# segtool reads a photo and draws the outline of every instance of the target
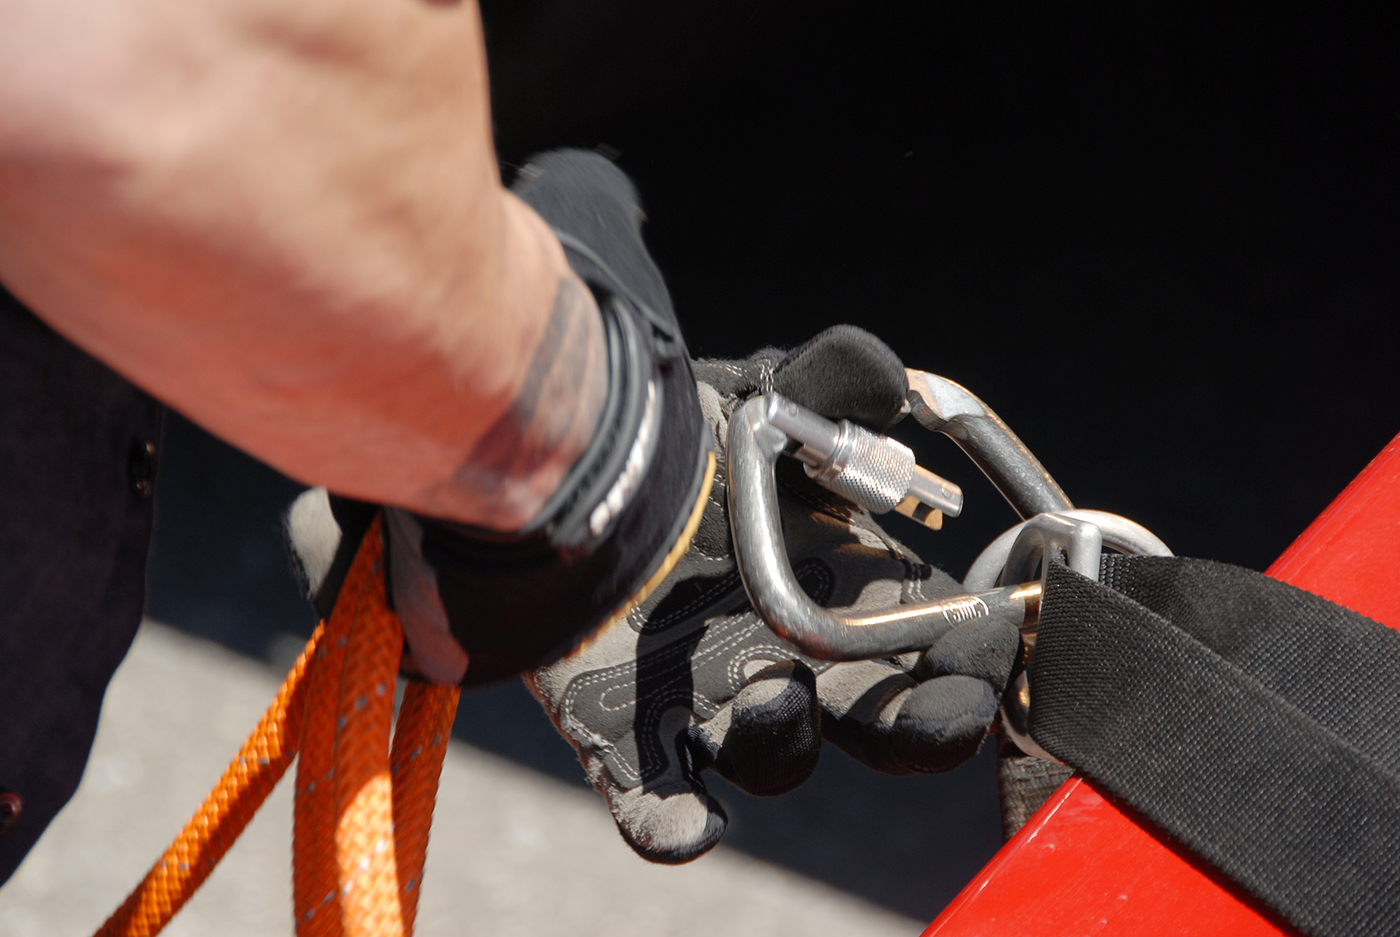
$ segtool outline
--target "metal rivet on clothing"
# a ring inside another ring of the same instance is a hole
[[[133,443],[128,455],[128,477],[133,492],[140,498],[149,497],[153,492],[156,469],[156,448],[154,442],[138,440]]]
[[[19,795],[12,792],[0,792],[0,836],[4,835],[12,829],[22,812],[22,799]]]

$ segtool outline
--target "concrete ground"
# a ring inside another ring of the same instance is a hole
[[[596,796],[461,742],[454,742],[445,763],[417,930],[422,937],[464,933],[530,937],[802,933],[808,935],[860,934],[869,937],[917,934],[925,923],[724,846],[685,868],[657,867],[641,860],[622,842]],[[277,688],[281,676],[270,667],[148,620],[110,690],[97,742],[79,793],[0,895],[0,933],[10,937],[89,934],[118,905],[206,794]],[[166,933],[178,937],[292,934],[290,903],[291,784],[286,778],[195,899],[180,913]]]

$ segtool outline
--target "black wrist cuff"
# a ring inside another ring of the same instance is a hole
[[[521,531],[504,533],[420,516],[421,558],[431,569],[425,581],[435,583],[449,631],[469,657],[463,684],[477,685],[517,675],[561,657],[640,594],[686,534],[706,479],[710,450],[691,367],[665,286],[641,239],[637,195],[624,174],[600,155],[563,150],[540,157],[523,171],[514,191],[554,227],[573,270],[592,290],[605,325],[610,387],[594,438],[535,519]],[[333,497],[331,504],[344,536],[316,605],[326,617],[374,507]],[[419,562],[390,552],[387,562]]]
[[[621,296],[601,294],[599,304],[607,324],[611,372],[608,402],[594,440],[535,522],[521,532],[506,534],[423,517],[423,557],[436,570],[438,589],[453,635],[469,656],[464,685],[479,685],[544,665],[564,655],[638,593],[683,534],[704,480],[710,448],[705,438],[694,378],[685,356],[657,362],[640,330],[635,312]]]
[[[664,283],[640,236],[641,209],[630,181],[615,165],[595,153],[560,151],[531,159],[513,190],[553,227],[572,269],[591,289],[603,318],[608,349],[609,391],[595,437],[536,518],[521,531],[507,535],[424,518],[423,556],[436,570],[439,592],[453,635],[470,657],[464,683],[479,684],[538,667],[562,656],[638,594],[680,540],[693,513],[709,461],[709,446],[690,363]]]
[[[624,509],[632,502],[662,440],[667,393],[661,366],[639,329],[626,300],[604,295],[595,295],[603,320],[608,356],[608,393],[593,439],[552,496],[520,533],[527,536],[542,535],[568,559],[586,556],[611,534]]]

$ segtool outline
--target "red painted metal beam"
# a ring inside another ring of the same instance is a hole
[[[1065,784],[928,928],[923,937],[1023,937],[1082,937],[1086,935],[1226,935],[1246,937],[1295,933],[1287,924],[1123,804],[1117,804],[1077,775]],[[1346,606],[1400,630],[1400,592],[1395,571],[1400,570],[1400,439],[1398,435],[1302,534],[1267,571],[1269,575]]]

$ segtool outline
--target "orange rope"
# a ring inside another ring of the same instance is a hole
[[[125,903],[98,932],[99,937],[154,937],[190,898],[244,828],[301,747],[294,812],[294,911],[298,937],[407,937],[412,931],[437,786],[460,690],[411,681],[407,689],[391,756],[388,750],[395,681],[403,639],[401,625],[385,603],[380,522],[377,518],[363,539],[329,622],[319,626],[262,720],[205,803]]]
[[[393,806],[395,849],[399,864],[400,897],[405,933],[413,932],[430,829],[439,779],[459,700],[460,687],[442,686],[411,680],[407,686],[401,706],[390,759],[393,782]]]
[[[305,698],[304,673],[324,631],[318,627],[255,729],[197,812],[128,898],[98,931],[98,937],[154,937],[202,884],[251,819],[296,755]]]
[[[350,617],[341,613],[339,602],[325,626],[326,635],[317,651],[308,680],[305,722],[295,781],[293,828],[293,908],[297,934],[319,937],[342,937],[341,922],[336,900],[337,884],[334,841],[335,815],[330,809],[316,809],[316,793],[334,790],[335,733],[334,728],[342,667],[348,643]]]
[[[350,634],[341,675],[335,727],[335,778],[333,806],[327,797],[316,797],[322,809],[332,809],[335,820],[335,845],[342,924],[346,937],[402,937],[403,931],[394,845],[389,750],[396,676],[404,640],[398,619],[385,605],[379,525],[376,521],[365,538],[337,602],[336,614],[349,615],[357,626]],[[294,867],[300,861],[294,850]]]

